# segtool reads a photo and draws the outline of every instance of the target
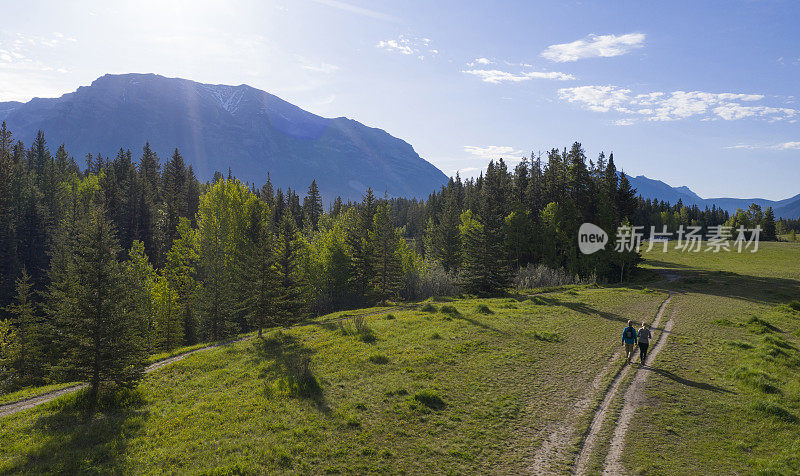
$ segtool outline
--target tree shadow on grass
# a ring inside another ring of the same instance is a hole
[[[3,472],[10,474],[77,474],[94,473],[119,474],[127,472],[125,457],[129,440],[139,434],[148,416],[144,400],[137,391],[127,392],[121,397],[112,397],[104,403],[101,398],[100,410],[93,413],[87,412],[85,402],[87,389],[59,399],[44,407],[54,410],[35,419],[28,428],[20,430],[35,436],[34,443],[24,455]]]
[[[628,318],[611,312],[600,310],[585,303],[579,302],[565,301],[552,297],[540,297],[547,305],[556,306],[561,306],[584,315],[595,315],[607,320],[618,322],[622,324],[627,324]],[[649,327],[651,331],[659,331],[664,330],[660,327],[651,326]],[[643,316],[645,321],[649,321],[654,316]],[[640,320],[633,320],[636,325],[641,322]]]
[[[450,318],[463,320],[483,329],[499,334],[503,334],[503,332],[492,326],[478,320],[469,317],[463,314],[457,314],[459,315],[454,315]]]
[[[800,281],[786,278],[757,276],[743,274],[722,270],[709,270],[694,268],[687,266],[653,260],[647,260],[647,264],[673,270],[681,277],[668,287],[683,291],[729,298],[733,298],[756,303],[773,305],[788,302],[800,295]]]
[[[249,347],[254,363],[265,365],[261,372],[260,377],[265,379],[266,391],[271,394],[276,393],[284,393],[296,398],[306,399],[314,403],[318,409],[326,413],[331,411],[325,400],[324,393],[319,380],[311,367],[311,358],[313,354],[313,350],[305,346],[300,339],[293,335],[279,331],[262,339],[255,339],[253,345]]]
[[[652,367],[646,364],[642,369],[651,371],[680,384],[716,393],[721,393],[735,394],[737,393],[708,383],[694,381],[679,376],[667,370]]]

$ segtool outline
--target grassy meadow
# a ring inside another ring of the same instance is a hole
[[[263,341],[255,339],[196,354],[147,376],[136,392],[87,419],[76,396],[65,397],[36,408],[3,418],[0,433],[0,471],[7,473],[90,472],[158,473],[165,472],[225,474],[284,471],[295,473],[428,473],[521,472],[553,423],[557,425],[618,348],[617,337],[622,320],[652,316],[666,295],[647,289],[585,287],[528,298],[476,299],[425,303],[414,310],[372,313],[368,310],[323,317],[307,325],[269,333]]]
[[[800,474],[800,318],[800,244],[782,243],[761,243],[758,253],[683,253],[673,250],[666,253],[654,250],[646,255],[647,265],[674,269],[685,278],[674,283],[674,289],[680,293],[675,299],[675,327],[649,378],[647,403],[638,410],[628,434],[623,461],[632,474]]]
[[[675,292],[661,325],[671,316],[676,325],[649,372],[644,403],[637,408],[625,441],[622,463],[631,474],[792,474],[800,471],[800,304],[791,303],[800,298],[800,243],[762,243],[758,253],[662,253],[659,248],[647,254],[639,284],[626,286],[577,286],[553,289],[544,294],[491,299],[435,299],[401,309],[377,308],[327,315],[300,326],[267,332],[263,340],[256,338],[197,353],[147,376],[136,391],[107,396],[98,413],[87,417],[80,394],[65,396],[43,405],[0,419],[0,473],[42,474],[60,472],[238,474],[266,473],[517,474],[530,472],[535,454],[554,429],[566,425],[582,435],[621,361],[610,361],[619,348],[619,333],[625,319],[651,320],[670,289]],[[618,392],[600,434],[587,471],[601,473],[624,391]],[[581,444],[580,436],[548,466],[554,472],[569,473]],[[682,278],[667,284],[646,268],[670,269]],[[597,403],[580,415],[570,410],[588,395]],[[607,375],[599,389],[591,387],[598,374]],[[620,387],[622,391],[633,377],[632,371]]]

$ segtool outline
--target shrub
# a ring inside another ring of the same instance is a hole
[[[373,363],[381,365],[386,364],[390,361],[389,360],[387,356],[382,354],[374,354],[369,357],[369,361]]]
[[[407,268],[403,279],[404,285],[400,293],[403,298],[411,300],[429,298],[435,296],[455,296],[461,294],[461,289],[458,285],[455,277],[446,273],[439,263],[426,263],[426,264]]]
[[[430,338],[435,340],[442,339],[441,335],[438,333],[433,333]]]
[[[529,263],[527,266],[518,270],[514,280],[515,287],[520,290],[544,287],[559,286],[575,284],[591,284],[596,282],[596,277],[594,274],[582,279],[579,275],[571,275],[563,268],[552,269],[542,264],[534,265]]]
[[[796,311],[800,311],[800,300],[792,300],[788,305],[790,308]]]
[[[439,410],[445,407],[447,405],[442,398],[435,392],[431,390],[424,390],[417,393],[413,396],[413,400],[433,410]]]
[[[494,314],[494,312],[486,305],[484,304],[480,304],[476,306],[476,312],[483,314]]]
[[[377,338],[372,330],[366,322],[363,317],[364,316],[356,315],[348,319],[339,321],[339,328],[343,335],[355,335],[364,342],[371,343],[377,340]]]
[[[385,316],[385,319],[390,320],[395,319],[395,317],[394,315],[390,313]]]
[[[456,316],[460,314],[458,310],[454,306],[450,305],[445,305],[440,308],[440,312],[446,314],[453,316]]]
[[[431,303],[426,303],[421,309],[421,311],[431,313],[435,313],[439,310],[436,306]]]

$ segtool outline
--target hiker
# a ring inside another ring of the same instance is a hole
[[[636,329],[632,325],[632,321],[628,319],[627,323],[627,327],[623,330],[622,341],[625,347],[626,357],[626,363],[630,364],[632,358],[634,353],[635,345],[637,342],[637,333]]]
[[[648,327],[647,322],[642,322],[642,325],[637,334],[640,351],[640,363],[644,365],[647,355],[649,345],[649,341],[652,337],[652,334]]]

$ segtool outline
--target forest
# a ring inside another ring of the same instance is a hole
[[[202,342],[219,341],[271,327],[291,325],[313,315],[389,301],[419,299],[442,294],[502,295],[514,288],[531,269],[542,266],[578,280],[607,282],[627,279],[640,259],[638,252],[615,252],[612,246],[589,256],[579,253],[576,240],[578,226],[588,221],[608,231],[612,242],[619,225],[666,226],[762,225],[767,240],[776,237],[773,211],[752,208],[737,214],[642,199],[615,165],[613,154],[589,161],[580,143],[523,160],[511,170],[502,159],[491,163],[479,177],[462,180],[458,175],[425,200],[379,197],[369,188],[357,204],[337,198],[326,205],[313,179],[303,196],[296,190],[275,188],[266,170],[264,186],[239,182],[230,170],[202,184],[177,150],[163,162],[146,143],[136,161],[131,151],[120,149],[115,158],[88,155],[81,169],[62,143],[52,155],[41,130],[29,147],[16,140],[3,123],[0,138],[0,392],[43,383],[88,381],[94,398],[102,385],[132,386],[141,377],[148,355]]]

